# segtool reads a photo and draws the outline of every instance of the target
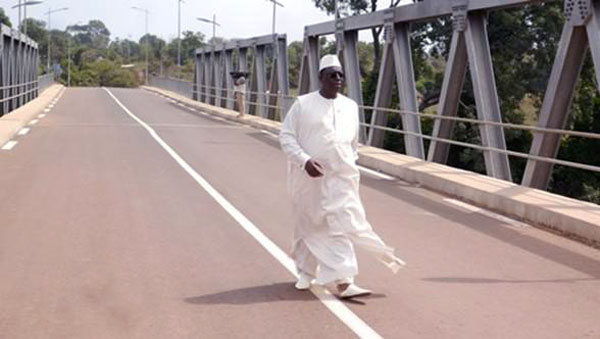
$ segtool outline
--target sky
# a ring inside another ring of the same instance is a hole
[[[42,4],[28,7],[28,16],[45,21],[49,18],[45,13],[50,9],[69,8],[69,10],[53,13],[51,19],[51,29],[65,29],[69,24],[86,23],[90,20],[97,19],[103,21],[111,33],[111,40],[116,38],[137,40],[145,34],[144,13],[131,9],[132,5],[150,10],[149,23],[149,33],[168,41],[177,37],[178,15],[178,0],[45,0]],[[196,20],[199,16],[210,20],[215,16],[220,26],[216,28],[216,36],[228,39],[242,39],[271,34],[273,3],[267,0],[184,0],[181,6],[181,32],[189,30],[205,34],[208,38],[212,37],[212,25]],[[313,0],[277,0],[286,7],[277,7],[276,31],[280,34],[286,34],[289,42],[303,39],[304,26],[331,20],[333,16],[328,16],[314,6]],[[15,25],[18,21],[18,9],[11,9],[19,0],[0,0],[0,4]],[[363,36],[368,40],[369,34],[361,34],[361,41]],[[407,3],[412,0],[402,0]]]

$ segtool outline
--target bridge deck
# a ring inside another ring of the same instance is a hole
[[[0,273],[0,333],[7,338],[51,337],[170,338],[213,337],[349,337],[353,333],[311,293],[294,291],[292,275],[231,217],[164,149],[102,89],[68,89],[57,104],[12,150],[0,151]],[[506,220],[406,183],[363,172],[361,189],[368,216],[377,231],[410,265],[395,276],[364,253],[358,253],[361,272],[357,282],[375,290],[374,296],[343,304],[383,337],[424,338],[579,338],[600,336],[600,251],[516,222]],[[202,115],[142,90],[110,89],[125,107],[155,130],[186,162],[285,252],[292,236],[290,204],[286,194],[285,160],[274,137],[251,128]]]

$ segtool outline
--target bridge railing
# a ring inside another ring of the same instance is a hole
[[[431,138],[422,137],[421,118],[426,117],[418,113],[417,89],[411,55],[411,24],[443,17],[451,17],[453,30],[437,114],[441,116],[456,117],[466,77],[470,73],[478,120],[487,123],[478,123],[482,145],[478,146],[483,153],[486,171],[489,176],[509,181],[513,180],[509,155],[520,157],[523,155],[508,150],[497,89],[487,29],[488,12],[514,7],[537,6],[552,0],[428,0],[401,7],[393,8],[364,15],[347,17],[305,27],[305,41],[300,76],[300,94],[318,89],[318,61],[320,50],[320,37],[335,34],[337,52],[342,58],[348,86],[348,95],[362,106],[363,102],[358,56],[358,31],[379,27],[384,30],[384,42],[374,103],[375,126],[386,126],[389,114],[384,114],[384,110],[391,105],[393,92],[396,86],[401,116],[406,153],[414,157],[447,164],[451,144],[460,145],[461,141],[441,142],[451,140],[456,120],[436,118]],[[600,0],[564,0],[565,23],[539,117],[538,128],[564,131],[568,117],[578,78],[589,49],[595,65],[597,82],[600,83]],[[562,133],[542,133],[535,131],[522,181],[523,185],[543,189],[547,188],[552,172],[553,165],[564,161],[541,161],[540,159],[557,158]],[[366,110],[361,110],[361,140],[379,147],[383,145],[385,132],[382,127],[372,128],[367,135]],[[429,151],[425,152],[425,139],[430,141]]]
[[[38,89],[37,87],[38,93],[41,93],[55,82],[55,77],[54,73],[47,73],[49,74],[45,74],[38,77]]]
[[[8,113],[18,108],[37,97],[39,93],[38,64],[38,44],[27,36],[16,30],[4,25],[0,25],[0,116]],[[44,85],[46,79],[41,79]]]
[[[434,142],[463,147],[480,151],[493,151],[510,156],[589,171],[600,173],[600,167],[577,162],[562,160],[550,157],[538,156],[516,151],[485,146],[478,144],[463,142],[422,133],[417,133],[404,129],[379,125],[376,118],[371,114],[371,119],[361,124],[366,130],[368,136],[365,145],[372,146],[373,135],[378,132],[387,132],[399,135],[410,135]],[[360,108],[366,111],[378,111],[384,114],[396,115],[404,117],[409,116],[436,121],[445,121],[465,123],[483,126],[493,126],[507,130],[518,130],[527,131],[533,134],[563,135],[573,137],[600,140],[600,134],[560,129],[546,128],[527,125],[488,121],[451,116],[438,115],[380,107],[360,105]],[[281,121],[286,112],[284,110],[290,108],[297,97],[290,95],[283,95],[279,93],[262,93],[270,98],[275,98],[276,105],[267,104],[264,100],[246,101],[247,106],[260,107],[276,110],[276,114],[271,120]],[[235,105],[235,100],[226,96],[217,96],[215,87],[201,85],[197,90],[193,89],[193,83],[185,81],[186,92],[180,94],[190,97],[201,92],[214,100],[223,100]],[[247,94],[259,94],[249,90]],[[166,86],[161,88],[169,90]]]
[[[344,67],[348,96],[359,104],[361,125],[360,134],[361,142],[376,147],[383,147],[386,133],[402,134],[407,155],[438,163],[448,163],[451,145],[482,151],[487,175],[513,182],[511,157],[527,159],[521,185],[543,189],[547,188],[554,164],[598,172],[598,166],[557,159],[561,138],[565,136],[598,139],[596,134],[570,131],[565,129],[580,72],[589,49],[596,69],[596,80],[600,85],[600,0],[564,0],[564,13],[565,21],[540,114],[537,127],[503,123],[487,28],[489,12],[515,7],[543,5],[554,0],[428,0],[409,5],[361,15],[338,19],[305,27],[305,35],[298,90],[301,95],[318,89],[318,64],[321,51],[320,41],[323,36],[335,35],[336,48]],[[452,19],[452,36],[436,115],[420,113],[419,109],[410,38],[411,24],[443,17]],[[224,55],[214,48],[197,51],[196,86],[192,96],[205,103],[232,109],[234,102],[231,93],[231,83],[224,84],[223,70],[231,69],[231,54],[227,54],[236,44],[223,47]],[[364,105],[362,85],[358,56],[358,31],[377,27],[383,29],[384,37],[379,74],[373,107]],[[272,119],[281,119],[294,99],[285,93],[270,93],[264,86],[250,88],[246,96],[249,113]],[[467,75],[471,77],[477,119],[458,118],[458,107]],[[507,146],[506,130],[526,130],[533,135],[533,140],[528,153],[509,150]],[[457,122],[479,126],[480,145],[452,139]],[[264,51],[256,50],[257,68],[261,77],[264,72]],[[387,127],[390,117],[400,117],[402,129]],[[433,132],[423,133],[422,121],[433,120]],[[239,64],[246,65],[246,52],[237,45],[241,57]],[[390,108],[395,90],[399,100],[398,109]],[[258,44],[255,40],[249,40],[243,43]],[[264,114],[269,109],[277,114]]]
[[[183,80],[167,77],[150,76],[149,80],[149,84],[154,87],[161,88],[173,92],[192,99],[194,91],[194,84],[191,82]]]

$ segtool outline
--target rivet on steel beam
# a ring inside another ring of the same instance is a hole
[[[468,8],[469,0],[452,0],[452,15],[453,29],[456,31],[461,32],[465,31],[467,26],[466,21],[468,13]]]
[[[591,0],[581,0],[577,1],[577,7],[575,4],[575,0],[566,0],[564,6],[564,14],[568,23],[572,26],[585,26],[590,19],[592,15],[590,8],[593,8]]]

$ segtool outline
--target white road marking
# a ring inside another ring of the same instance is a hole
[[[39,121],[38,119],[34,119],[29,122],[30,125],[34,125],[38,123]]]
[[[455,199],[449,198],[443,198],[444,201],[455,205],[472,212],[481,214],[497,220],[504,223],[514,227],[521,228],[526,228],[531,226],[524,223],[493,212],[478,207]]]
[[[46,114],[40,114],[39,113],[38,118],[42,118],[46,117]]]
[[[397,179],[393,177],[379,172],[362,166],[358,166],[358,168],[362,171],[366,173],[377,177],[382,179],[392,181]]]
[[[273,242],[256,226],[227,200],[182,158],[147,124],[136,116],[119,101],[108,88],[103,88],[127,114],[145,128],[152,137],[184,170],[235,220],[237,221],[239,225],[251,235],[278,261],[293,275],[297,277],[295,266],[293,260]],[[339,300],[323,287],[312,285],[311,290],[328,309],[335,315],[357,335],[362,338],[380,338],[382,337]]]
[[[392,181],[397,179],[393,177],[376,171],[362,166],[358,166],[359,170],[360,170],[366,173],[377,177],[386,180],[388,180]],[[260,132],[266,135],[270,136],[274,138],[278,138],[278,135],[269,131],[265,130],[260,130]]]
[[[44,109],[45,114],[46,113],[48,113],[52,110],[48,108]]]
[[[278,135],[269,131],[265,130],[260,130],[260,132],[266,135],[268,135],[275,138],[278,138]]]
[[[23,136],[29,133],[30,132],[30,128],[21,128],[17,134],[20,136]]]
[[[4,150],[11,150],[15,147],[18,142],[16,141],[7,141],[9,142],[5,143],[1,149]]]

